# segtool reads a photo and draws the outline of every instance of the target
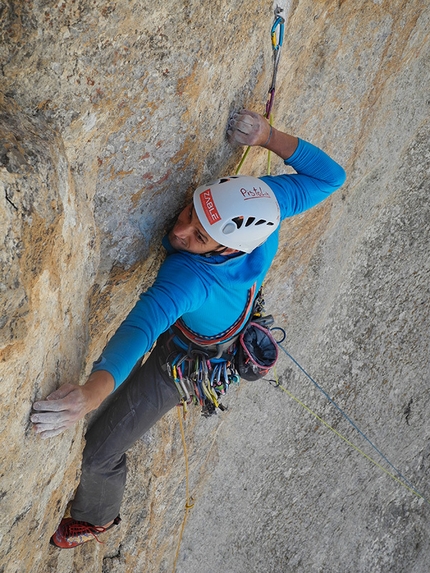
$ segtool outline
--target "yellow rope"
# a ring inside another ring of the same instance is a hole
[[[267,175],[270,175],[271,173],[271,152],[272,151],[268,150],[267,163]],[[270,114],[269,121],[270,126],[272,127],[273,125],[273,114]]]
[[[246,159],[251,148],[251,146],[248,146],[245,152],[242,157],[240,162],[235,172],[236,175],[238,175]]]
[[[183,405],[178,405],[177,410],[181,434],[183,448],[185,461],[186,479],[186,493],[185,512],[180,532],[177,549],[174,561],[172,573],[175,573],[178,558],[183,535],[189,511],[194,506],[194,502],[193,498],[189,494],[189,470],[187,449],[186,444],[185,435],[181,413],[181,408],[183,413],[184,418],[185,420],[186,410],[181,406]]]
[[[275,370],[275,377],[277,386],[300,405],[309,413],[313,416],[325,426],[336,434],[340,438],[351,447],[376,466],[413,494],[429,503],[427,499],[402,481],[376,461],[355,445],[339,432],[326,422],[288,390],[279,383],[276,372]]]

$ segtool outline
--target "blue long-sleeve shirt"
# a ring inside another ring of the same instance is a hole
[[[138,360],[150,349],[159,336],[175,323],[188,336],[203,344],[227,340],[234,329],[244,323],[250,311],[253,299],[261,286],[278,248],[279,227],[263,244],[248,254],[242,253],[229,256],[215,255],[210,257],[174,250],[165,236],[163,242],[168,254],[160,269],[154,284],[141,295],[138,302],[110,340],[92,371],[108,370],[115,380],[115,389],[125,380]],[[343,168],[317,147],[300,139],[297,149],[284,164],[292,166],[297,173],[262,177],[275,193],[280,207],[281,220],[302,212],[321,202],[344,183],[346,177]]]

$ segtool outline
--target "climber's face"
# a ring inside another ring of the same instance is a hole
[[[196,214],[193,204],[189,203],[179,215],[173,228],[168,235],[169,240],[172,246],[177,250],[198,254],[203,254],[211,252],[224,251],[224,247],[211,238],[204,229],[199,220]]]

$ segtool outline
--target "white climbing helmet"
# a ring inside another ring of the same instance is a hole
[[[199,186],[195,191],[193,197],[194,208],[201,224],[210,237],[224,246],[249,253],[264,242],[278,226],[280,221],[280,209],[275,195],[269,186],[262,180],[254,177],[238,175],[220,179],[207,185]]]

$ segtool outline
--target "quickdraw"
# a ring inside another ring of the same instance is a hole
[[[273,107],[276,85],[277,74],[280,57],[280,54],[283,42],[284,34],[285,19],[281,15],[283,9],[277,6],[275,10],[275,19],[271,29],[271,37],[273,53],[273,68],[272,81],[269,90],[269,97],[266,104],[265,118],[270,119],[271,113]]]
[[[220,400],[227,392],[231,384],[238,383],[240,379],[236,371],[233,360],[229,361],[222,359],[209,359],[203,350],[193,350],[189,353],[183,351],[176,353],[172,360],[166,363],[168,373],[174,382],[185,410],[189,404],[200,405],[203,415],[207,417],[213,414],[218,409],[223,411],[227,408],[221,404]]]
[[[285,18],[280,14],[283,12],[283,8],[277,6],[274,12],[275,15],[273,24],[271,30],[271,41],[273,56],[273,70],[271,83],[268,92],[269,96],[266,104],[264,117],[269,120],[270,126],[273,123],[272,112],[275,97],[276,83],[278,68],[284,36]],[[251,146],[248,146],[240,161],[235,173],[239,174],[250,150]],[[269,149],[268,153],[267,168],[267,175],[270,175],[271,165],[271,153]]]

